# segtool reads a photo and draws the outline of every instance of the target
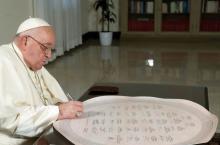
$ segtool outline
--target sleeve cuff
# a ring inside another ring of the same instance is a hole
[[[55,120],[52,122],[54,122],[58,119],[59,111],[59,107],[54,105],[50,105],[52,106],[48,106],[50,111],[50,113],[49,111],[51,118],[52,116],[51,120]]]

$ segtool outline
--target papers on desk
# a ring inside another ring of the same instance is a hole
[[[84,113],[79,119],[58,121],[54,123],[54,128],[58,131],[65,137],[75,144],[88,145],[161,145],[189,145],[208,142],[214,134],[216,130],[218,122],[217,117],[209,112],[201,106],[191,101],[178,99],[163,99],[151,97],[137,97],[115,96],[103,96],[91,99],[84,102]]]

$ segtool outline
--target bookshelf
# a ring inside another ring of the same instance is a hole
[[[188,0],[163,0],[162,3],[161,10],[162,8],[162,21],[161,30],[164,31],[171,31],[180,32],[189,31],[189,27],[190,9],[190,4]]]
[[[129,0],[128,9],[128,31],[154,31],[154,0]]]
[[[220,32],[220,0],[202,0],[201,9],[201,14],[200,27],[200,31],[207,32]]]
[[[182,36],[180,35],[191,36],[220,36],[220,0],[120,0],[120,30],[124,35],[131,34],[155,36],[165,36],[169,35],[170,36],[175,35]]]

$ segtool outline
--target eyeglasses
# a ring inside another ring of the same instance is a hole
[[[31,36],[27,35],[27,37],[29,37],[33,40],[39,44],[42,51],[47,54],[47,53],[52,52],[52,53],[56,51],[55,49],[51,48],[48,47],[43,44]]]

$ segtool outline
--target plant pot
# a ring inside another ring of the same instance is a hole
[[[110,46],[112,44],[112,40],[113,34],[112,32],[99,32],[100,45],[101,44],[103,46]]]

